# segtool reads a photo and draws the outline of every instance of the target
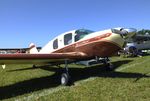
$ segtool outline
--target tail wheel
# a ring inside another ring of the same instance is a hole
[[[65,85],[64,86],[68,85],[69,79],[69,75],[67,73],[63,73],[61,76],[61,85]]]

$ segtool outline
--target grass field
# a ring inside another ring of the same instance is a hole
[[[88,67],[77,65],[69,65],[69,72],[72,78],[72,85],[65,87],[60,85],[59,77],[61,69],[56,67],[44,67],[34,68],[30,65],[8,65],[4,70],[0,68],[0,100],[12,101],[16,100],[17,101],[150,101],[150,56],[143,56],[145,57],[127,58],[113,57],[111,59],[116,69],[113,71],[106,71],[103,65],[99,65]]]

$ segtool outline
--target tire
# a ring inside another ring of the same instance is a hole
[[[61,85],[66,86],[68,85],[69,79],[69,75],[67,73],[63,73],[61,76]]]
[[[31,66],[34,68],[37,68],[36,65]]]
[[[107,62],[106,67],[108,71],[113,71],[114,70],[114,66],[110,63],[108,63]]]

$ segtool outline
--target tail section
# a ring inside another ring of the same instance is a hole
[[[29,46],[29,52],[30,54],[34,54],[38,53],[38,51],[35,45],[36,44],[31,43]]]

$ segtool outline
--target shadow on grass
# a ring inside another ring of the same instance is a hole
[[[39,67],[39,68],[50,71],[55,71],[55,74],[54,74],[50,76],[38,78],[27,80],[10,85],[2,87],[0,87],[0,100],[6,99],[14,97],[25,94],[36,91],[43,89],[49,88],[53,88],[58,86],[59,84],[60,86],[60,76],[63,70],[63,68],[45,67]],[[102,65],[96,65],[98,66],[94,66],[85,68],[80,68],[70,67],[69,69],[69,73],[72,79],[72,83],[73,82],[80,80],[86,79],[90,77],[102,77],[107,78],[105,77],[116,78],[140,78],[149,77],[149,76],[139,73],[132,73],[118,72],[112,71],[110,72],[105,70],[107,69],[101,67],[105,67]],[[131,60],[124,60],[122,61],[118,61],[113,63],[116,68],[120,67],[123,63],[124,64],[131,62]],[[8,72],[12,72],[24,70],[31,70],[36,68],[27,68],[25,69],[19,69],[11,71]]]

